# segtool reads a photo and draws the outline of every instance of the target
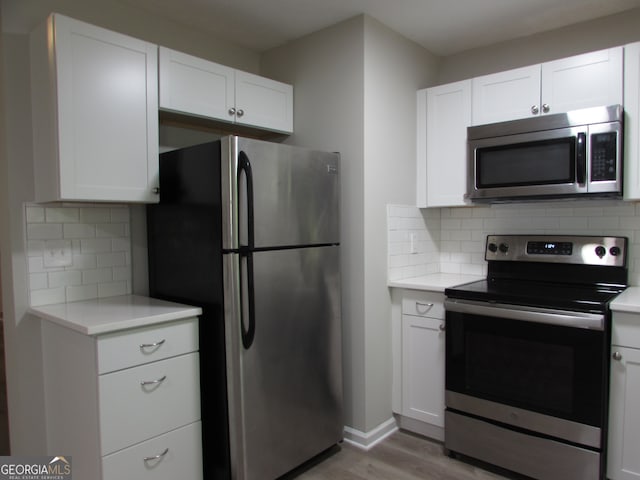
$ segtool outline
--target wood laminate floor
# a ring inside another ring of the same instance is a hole
[[[469,463],[450,458],[444,454],[442,444],[402,431],[398,431],[368,451],[363,450],[344,442],[332,452],[328,452],[317,461],[286,477],[286,479],[307,480],[500,480],[515,477],[506,477]]]

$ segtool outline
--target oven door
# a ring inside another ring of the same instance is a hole
[[[453,299],[445,301],[446,315],[446,373],[447,407],[541,433],[599,448],[601,441],[601,430],[604,425],[607,399],[608,323],[603,314],[572,312]]]

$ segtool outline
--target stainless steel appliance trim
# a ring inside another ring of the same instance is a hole
[[[602,314],[593,314],[581,312],[574,312],[528,306],[513,305],[447,298],[444,303],[445,310],[458,313],[478,315],[530,322],[576,328],[580,328],[603,331],[606,317]]]
[[[465,455],[535,478],[547,480],[565,480],[569,479],[596,480],[600,478],[601,453],[551,440],[527,435],[446,410],[445,415],[445,449]]]
[[[585,236],[524,235],[488,235],[485,250],[485,260],[490,261],[518,261],[552,263],[570,263],[584,265],[592,265],[624,267],[626,263],[627,249],[627,239],[623,237]],[[532,242],[555,243],[572,243],[573,250],[571,255],[555,255],[531,254],[527,253],[527,244]],[[489,248],[490,244],[506,246],[506,251],[498,249],[493,253]],[[602,257],[597,254],[596,249],[599,245],[605,248],[605,253]],[[611,254],[612,248],[616,248],[619,252],[615,255]]]
[[[221,139],[221,169],[222,223],[222,246],[224,250],[237,249],[239,246],[239,241],[237,227],[239,219],[237,182],[238,160],[238,136],[226,136]]]
[[[568,112],[502,122],[468,127],[467,132],[467,139],[472,140],[509,135],[566,128],[576,126],[613,122],[621,122],[623,117],[623,110],[621,105],[610,105],[576,110]]]
[[[445,394],[445,403],[447,407],[464,412],[535,432],[555,437],[560,439],[595,448],[601,448],[601,432],[600,428],[523,409],[447,390]]]

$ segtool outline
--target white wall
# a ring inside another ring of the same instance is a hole
[[[443,58],[441,68],[438,73],[437,83],[441,84],[533,64],[616,46],[640,40],[640,7],[629,11],[551,31],[460,53]]]
[[[346,424],[361,432],[369,432],[391,417],[391,387],[390,300],[386,282],[386,204],[390,202],[410,202],[415,196],[414,182],[415,148],[415,91],[433,81],[436,58],[420,47],[396,34],[372,18],[360,16],[270,51],[263,55],[262,73],[295,84],[295,133],[287,142],[322,149],[340,151],[342,159],[342,215],[343,347]]]

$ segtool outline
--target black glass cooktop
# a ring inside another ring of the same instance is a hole
[[[625,286],[613,285],[583,285],[508,279],[486,279],[449,288],[445,290],[445,296],[452,298],[538,307],[590,312],[601,312],[608,310],[608,304],[613,298],[624,290]]]

